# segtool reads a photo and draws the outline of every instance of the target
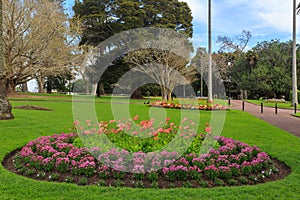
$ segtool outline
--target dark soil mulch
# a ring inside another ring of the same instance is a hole
[[[29,105],[25,105],[21,106],[17,106],[12,108],[18,109],[31,110],[36,110],[49,111],[53,111],[51,109],[39,106]]]
[[[90,177],[84,176],[74,175],[70,173],[61,173],[57,171],[46,172],[43,176],[37,176],[41,171],[36,170],[33,175],[25,175],[25,172],[21,172],[16,169],[13,163],[14,157],[17,154],[22,150],[20,148],[13,151],[6,155],[2,162],[3,166],[10,171],[23,176],[38,180],[47,181],[65,182],[72,183],[80,185],[88,185],[111,186],[120,186],[131,187],[148,188],[152,187],[157,188],[166,188],[189,187],[193,188],[204,187],[211,188],[220,186],[216,181],[208,180],[204,177],[199,181],[194,180],[180,181],[169,181],[165,180],[163,176],[158,176],[158,180],[154,183],[149,181],[146,177],[141,181],[135,179],[131,173],[126,173],[123,179],[119,180],[111,177],[107,179],[100,179],[99,175],[95,175]],[[278,172],[271,175],[273,176],[262,178],[257,176],[253,174],[252,179],[248,177],[235,177],[229,181],[224,181],[221,185],[224,186],[231,186],[252,185],[259,184],[282,179],[286,177],[291,173],[291,169],[284,163],[274,158],[272,158],[274,165],[278,170]],[[58,176],[57,180],[50,180],[49,177],[52,176],[53,178],[53,174],[57,174]],[[253,177],[257,177],[257,180],[253,179]]]

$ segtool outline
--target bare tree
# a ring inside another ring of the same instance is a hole
[[[218,36],[217,43],[220,43],[220,51],[228,51],[243,52],[247,46],[248,43],[252,36],[251,32],[249,31],[243,30],[241,35],[234,37],[236,38],[231,38],[227,36]]]
[[[42,0],[28,0],[24,1],[20,0],[3,0],[3,27],[4,31],[2,36],[3,40],[4,64],[4,76],[7,82],[7,88],[8,92],[14,92],[16,85],[25,83],[32,79],[36,78],[40,82],[39,86],[42,87],[42,82],[44,78],[50,75],[57,75],[68,72],[73,64],[75,55],[71,53],[76,46],[72,38],[71,32],[75,33],[75,29],[71,30],[66,16],[61,9],[60,4]]]
[[[191,83],[194,79],[197,72],[196,68],[192,66],[187,66],[188,63],[187,60],[169,51],[164,50],[150,49],[140,50],[131,53],[125,57],[126,61],[134,66],[133,70],[139,72],[143,73],[147,75],[160,85],[162,97],[164,101],[170,100],[171,98],[172,92],[176,86],[181,85],[186,85]]]

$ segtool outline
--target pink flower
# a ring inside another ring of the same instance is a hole
[[[137,115],[132,119],[135,121],[137,121],[139,119],[139,115]]]
[[[212,127],[206,127],[205,129],[205,133],[206,131],[209,135],[210,134],[212,129],[210,128]]]
[[[133,134],[136,135],[139,133],[136,131],[134,131]]]

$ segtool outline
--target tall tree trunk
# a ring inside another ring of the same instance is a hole
[[[7,98],[7,80],[5,78],[1,78],[3,79],[0,79],[0,120],[5,120],[14,119],[14,117],[12,113],[12,107]]]
[[[167,90],[165,86],[162,86],[162,92],[161,90],[162,96],[163,101],[167,102],[168,101],[167,94]]]
[[[101,82],[100,81],[99,88],[99,96],[104,95],[105,95],[104,84]]]
[[[23,83],[22,86],[22,92],[28,92],[28,87],[27,83]]]
[[[97,94],[97,88],[98,84],[96,83],[95,85],[93,82],[92,87],[92,91],[91,92],[92,96],[96,96]]]
[[[141,99],[142,97],[141,92],[141,88],[137,88],[133,93],[130,98],[135,99]]]
[[[44,82],[44,78],[40,76],[36,78],[38,85],[38,92],[41,93],[45,93]]]
[[[168,97],[167,97],[169,101],[173,101],[172,96],[172,91],[170,90],[168,90]]]
[[[12,80],[8,80],[4,81],[6,82],[6,94],[15,94],[16,92],[16,85],[14,81]]]
[[[2,1],[0,1],[0,120],[6,120],[13,119],[14,117],[12,113],[12,107],[7,98],[7,80],[3,75],[3,52],[2,33]]]

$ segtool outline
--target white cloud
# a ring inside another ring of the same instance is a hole
[[[243,29],[251,29],[255,30],[272,28],[278,31],[291,32],[292,22],[292,1],[274,0],[226,0],[220,1],[212,0],[213,25],[215,30],[228,32],[237,30],[239,31]],[[197,0],[181,0],[188,3],[193,13],[194,21],[198,23],[207,24],[207,0],[203,1]],[[298,4],[299,0],[297,0]]]
[[[192,11],[193,16],[194,20],[194,21],[202,23],[206,23],[208,11],[207,10],[207,1],[193,0],[179,0],[182,1],[187,2]]]

